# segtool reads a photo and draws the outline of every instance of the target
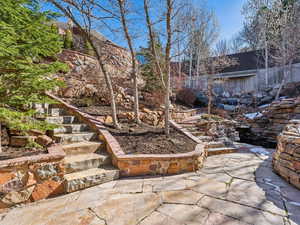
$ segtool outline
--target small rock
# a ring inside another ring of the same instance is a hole
[[[34,186],[30,187],[20,191],[14,191],[10,192],[3,197],[1,201],[6,204],[9,205],[13,205],[27,201],[31,195],[34,189]]]
[[[4,146],[8,145],[9,143],[9,138],[7,130],[5,127],[2,127],[1,132],[1,145]]]
[[[113,122],[113,118],[110,116],[108,116],[106,117],[104,122],[108,124],[114,123]]]
[[[147,109],[148,108],[143,108],[142,111],[146,113],[151,113],[151,110]]]
[[[35,130],[31,130],[27,133],[30,135],[35,136],[44,135],[45,133],[45,132],[38,130],[37,130],[33,129]]]
[[[42,166],[36,170],[36,175],[37,175],[39,179],[44,180],[57,175],[58,173],[56,166],[53,164],[46,164]]]
[[[39,136],[38,136],[36,140],[35,141],[35,142],[44,147],[46,147],[53,143],[53,141],[49,136],[45,135],[41,135]]]

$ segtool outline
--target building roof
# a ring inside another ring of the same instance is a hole
[[[237,61],[237,64],[226,68],[221,72],[223,73],[233,72],[250,70],[260,69],[264,68],[265,64],[264,56],[264,52],[263,50],[260,50],[256,51],[252,51],[239,53],[227,55],[228,58],[233,59]]]

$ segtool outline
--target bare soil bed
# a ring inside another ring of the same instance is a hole
[[[188,137],[173,128],[170,128],[170,133],[169,137],[165,136],[163,129],[156,128],[152,128],[145,126],[133,126],[133,125],[125,127],[123,123],[123,127],[121,130],[109,129],[111,133],[117,140],[126,154],[173,154],[184,153],[194,151],[197,143],[192,140]]]
[[[32,156],[42,154],[46,154],[47,152],[47,150],[46,149],[26,148],[16,148],[4,146],[2,148],[2,152],[0,152],[0,161],[3,160],[11,159],[16,158],[28,156]]]
[[[194,151],[197,143],[192,140],[191,139],[175,129],[171,127],[170,130],[170,136],[168,137],[164,134],[164,130],[160,128],[153,127],[145,124],[141,125],[138,125],[134,123],[130,123],[127,121],[123,121],[120,125],[122,126],[121,130],[115,129],[106,125],[111,134],[115,137],[121,146],[123,150],[126,154],[171,154],[184,153]],[[80,110],[94,116],[100,116],[111,115],[111,106],[104,106],[96,105],[98,106],[80,107]],[[123,107],[118,106],[118,113],[123,112],[129,112],[131,111]]]

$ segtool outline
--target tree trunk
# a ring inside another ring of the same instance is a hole
[[[289,74],[288,71],[291,72],[292,65],[292,61],[290,61],[288,65],[288,67],[287,69],[285,65],[284,68],[284,73],[283,78],[280,84],[278,91],[276,95],[275,100],[278,100],[280,96],[281,91],[283,87],[286,82],[288,75]]]
[[[139,113],[139,100],[138,85],[137,74],[138,76],[137,69],[136,56],[134,51],[131,37],[128,30],[127,22],[125,17],[126,11],[125,13],[125,8],[124,3],[125,5],[125,0],[118,0],[118,2],[121,18],[122,25],[125,36],[127,40],[128,45],[130,50],[132,67],[132,74],[134,90],[134,106],[135,118],[137,123],[140,124]]]
[[[211,114],[212,102],[212,82],[211,78],[208,78],[208,89],[207,87],[208,91],[207,89],[208,93],[208,110],[207,112],[209,116]]]
[[[149,11],[149,7],[148,0],[144,0],[144,10],[146,18],[146,22],[149,36],[149,38],[151,46],[151,52],[155,62],[156,68],[159,73],[159,74],[162,84],[163,87],[166,88],[166,85],[164,79],[164,74],[161,67],[156,50],[155,43],[155,38],[152,26],[153,26],[150,16]]]
[[[115,128],[120,129],[120,126],[118,122],[117,115],[117,111],[116,107],[115,96],[114,92],[110,75],[107,72],[98,52],[98,50],[96,51],[97,59],[98,61],[101,69],[104,75],[106,83],[107,86],[109,91],[111,103],[112,116],[113,122]],[[92,47],[95,49],[97,48]]]
[[[2,140],[1,142],[2,136],[2,126],[0,122],[0,154],[2,151]]]
[[[167,38],[165,59],[166,63],[166,79],[165,98],[165,133],[168,137],[170,133],[169,125],[170,115],[170,60],[172,35],[171,24],[171,16],[173,8],[172,7],[172,0],[167,0],[167,5],[166,22]]]
[[[102,54],[101,50],[101,46],[96,47],[94,43],[90,34],[90,28],[92,27],[83,28],[80,24],[80,23],[74,16],[71,12],[71,11],[67,9],[60,4],[59,5],[58,1],[52,0],[47,0],[50,2],[65,14],[65,16],[72,20],[73,22],[80,30],[86,39],[91,45],[96,55],[97,60],[100,66],[101,72],[103,73],[107,87],[109,91],[111,103],[112,117],[115,128],[119,129],[120,127],[118,123],[116,110],[116,106],[114,92],[110,75],[108,73],[103,63],[101,58]],[[91,20],[91,16],[86,19]],[[92,21],[89,21],[89,25],[90,23]]]
[[[265,83],[267,88],[269,84],[268,85],[269,70],[269,64],[268,66],[269,62],[269,58],[268,49],[268,43],[266,39],[265,42]]]

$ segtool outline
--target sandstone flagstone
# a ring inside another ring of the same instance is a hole
[[[210,210],[210,211],[220,213],[224,215],[229,216],[242,221],[246,223],[258,225],[284,225],[283,218],[284,217],[274,215],[274,214],[269,213],[261,211],[261,210],[246,206],[239,204],[234,203],[224,200],[217,199],[206,196],[204,198],[200,200],[199,205],[199,206]]]
[[[191,190],[207,195],[216,197],[220,198],[224,198],[226,197],[227,189],[227,185],[224,183],[209,179],[205,178],[202,179],[196,182],[194,182],[194,185],[190,187]]]
[[[273,192],[273,197],[271,202],[268,198],[271,198],[266,194],[267,189],[272,188],[264,184],[257,185],[257,183],[249,181],[237,179],[234,179],[229,188],[227,196],[227,200],[228,200],[242,204],[252,207],[258,208],[266,211],[284,216],[286,215],[285,207],[282,200],[280,196]]]
[[[105,221],[102,220],[97,217],[96,216],[96,215],[89,210],[87,209],[84,210],[76,211],[63,214],[58,217],[54,218],[49,221],[45,222],[44,225],[56,225],[60,224],[71,225],[86,225],[84,224],[91,225],[105,225]]]
[[[229,183],[232,178],[232,177],[225,173],[221,173],[209,174],[205,173],[200,170],[197,174],[199,175],[197,176],[189,177],[188,179],[197,181],[198,180],[203,179],[201,178],[206,178],[212,180],[213,180],[224,183]]]
[[[107,225],[129,225],[136,224],[146,217],[150,215],[161,203],[159,196],[153,193],[141,193],[139,194],[119,194],[113,195],[104,202],[98,206],[92,209],[96,214],[98,216],[106,221]]]
[[[197,225],[203,225],[208,217],[209,213],[210,212],[206,209],[194,205],[174,204],[164,204],[164,205],[157,209],[157,211],[162,213],[182,223],[182,224]]]
[[[117,191],[121,193],[139,193],[143,192],[143,179],[120,179],[122,180],[118,180],[115,186],[116,191]]]
[[[210,213],[207,219],[204,224],[205,225],[248,225],[248,223],[246,223],[228,216],[226,216],[220,213],[216,213],[212,212],[214,213]]]
[[[154,184],[153,189],[154,192],[167,191],[180,190],[184,190],[186,187],[184,180],[179,178],[174,177],[171,179],[165,179],[160,182],[156,184]]]
[[[153,212],[153,213],[142,221],[139,225],[181,225],[183,224],[170,217],[158,212]]]
[[[161,192],[162,201],[165,203],[169,203],[184,204],[196,204],[204,195],[193,191],[191,190],[183,190],[181,191],[171,191]]]
[[[51,199],[40,201],[17,208],[10,209],[6,214],[0,214],[0,225],[77,225],[166,225],[287,225],[295,225],[300,224],[299,214],[300,210],[300,191],[275,174],[270,168],[260,164],[253,174],[255,179],[251,180],[243,179],[243,174],[238,174],[239,168],[250,166],[243,173],[251,173],[253,168],[257,167],[257,157],[252,153],[236,153],[217,156],[211,161],[207,160],[206,168],[214,168],[208,172],[201,170],[197,172],[164,177],[160,176],[136,178],[125,178],[99,185],[69,194]],[[242,178],[233,178],[225,172],[212,173],[213,170],[217,171],[226,168],[231,170],[231,174],[237,174]],[[237,163],[241,156],[241,166]],[[287,207],[287,213],[283,204]],[[218,161],[223,163],[214,164]],[[230,162],[234,164],[225,164]]]

